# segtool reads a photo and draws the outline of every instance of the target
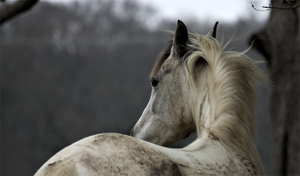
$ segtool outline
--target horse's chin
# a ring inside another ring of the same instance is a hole
[[[141,140],[157,145],[166,147],[169,146],[175,142],[163,140],[157,137],[148,137],[142,136],[138,134],[134,134],[136,135],[130,135]]]
[[[162,146],[167,147],[173,144],[175,142],[162,141],[163,142],[153,143],[160,146]]]
[[[136,129],[134,127],[131,131],[130,135],[141,140],[154,144],[161,146],[167,147],[179,141],[183,140],[187,138],[194,132],[195,132],[194,128],[190,128],[193,130],[187,131],[183,131],[179,132],[169,131],[164,132],[163,134],[165,134],[164,136],[160,136],[156,134],[151,133],[151,135],[148,134],[150,133],[144,133],[143,131],[139,130],[137,134],[136,131]]]

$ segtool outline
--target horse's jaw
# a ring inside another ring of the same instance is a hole
[[[176,132],[170,128],[163,124],[160,124],[159,127],[158,127],[154,129],[150,127],[156,126],[159,124],[148,123],[144,125],[140,126],[140,125],[138,122],[131,131],[130,134],[132,136],[142,140],[145,141],[158,145],[163,146],[168,146],[181,139],[176,139],[181,135]]]

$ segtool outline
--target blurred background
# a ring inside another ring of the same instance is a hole
[[[243,51],[249,47],[249,36],[264,27],[270,12],[253,10],[252,5],[259,7],[270,3],[269,1],[231,0],[226,1],[218,0],[207,1],[151,0],[89,0],[85,1],[75,0],[45,0],[39,2],[31,11],[8,22],[0,27],[1,86],[1,175],[32,175],[44,162],[61,149],[80,139],[97,133],[112,132],[127,134],[139,118],[149,99],[151,89],[148,76],[159,52],[173,36],[163,30],[174,30],[178,19],[182,20],[187,26],[190,32],[207,33],[216,21],[220,22],[218,39],[225,42],[233,38],[232,42],[228,48],[232,50]],[[259,107],[257,111],[257,145],[265,169],[267,174],[273,174],[272,137],[269,113],[269,88],[263,84],[260,88],[259,101]],[[175,143],[172,147],[184,147],[196,136],[192,135],[189,139]],[[262,60],[262,56],[251,49],[247,54],[253,59]],[[262,64],[261,68],[266,70],[266,65]]]

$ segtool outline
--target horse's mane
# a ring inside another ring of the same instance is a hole
[[[189,34],[189,38],[187,48],[193,52],[186,56],[184,62],[189,73],[193,73],[193,63],[200,57],[205,59],[207,63],[207,67],[208,83],[211,108],[211,115],[210,119],[204,119],[204,126],[207,132],[218,139],[224,146],[238,153],[246,153],[254,163],[260,174],[264,173],[262,165],[260,161],[258,153],[255,146],[255,124],[254,109],[256,102],[256,80],[267,82],[268,80],[258,67],[256,65],[257,63],[244,54],[246,52],[224,51],[225,45],[224,47],[215,39],[208,36],[197,34]],[[169,57],[172,44],[169,42],[168,46],[162,51],[150,75],[154,74],[158,71],[165,60]],[[194,76],[190,75],[190,81],[194,80]]]

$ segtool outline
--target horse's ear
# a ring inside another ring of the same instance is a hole
[[[214,26],[212,30],[208,33],[208,35],[214,38],[216,38],[217,33],[217,29],[218,25],[219,22],[217,21]]]
[[[173,50],[178,56],[182,57],[187,51],[187,45],[188,37],[188,33],[187,29],[185,25],[182,21],[178,20],[177,25],[177,27],[175,31],[175,34],[173,42]]]

